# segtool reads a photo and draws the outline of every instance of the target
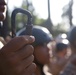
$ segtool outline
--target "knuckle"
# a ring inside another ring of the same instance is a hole
[[[31,45],[27,45],[27,49],[32,50],[30,51],[34,51],[34,47]]]
[[[32,54],[31,58],[32,62],[34,60],[34,56]]]
[[[36,64],[33,63],[27,68],[27,72],[33,73],[34,72],[36,68]]]
[[[32,69],[36,69],[36,64],[34,63],[31,64],[32,68]]]
[[[32,54],[31,56],[26,59],[25,62],[28,66],[29,65],[33,63],[34,57]]]
[[[21,36],[20,39],[23,43],[24,42],[26,41],[27,42],[28,41],[27,37],[26,40],[24,36]]]

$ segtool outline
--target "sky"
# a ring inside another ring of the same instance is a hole
[[[57,24],[61,22],[62,20],[61,16],[63,11],[62,10],[63,6],[67,4],[69,1],[70,0],[50,0],[50,9],[51,15],[50,13],[53,24]],[[35,11],[38,15],[38,16],[42,18],[47,19],[48,15],[48,9],[47,4],[47,0],[30,0],[28,1],[32,1],[33,5],[35,9]],[[9,9],[12,10],[14,6],[19,7],[21,6],[22,2],[22,0],[18,0],[12,1],[14,0],[8,0],[9,2]],[[76,0],[74,0],[73,10],[73,14],[74,18],[73,19],[73,23],[76,24],[75,20],[76,18],[76,14],[75,16],[76,10],[75,11],[76,4]]]

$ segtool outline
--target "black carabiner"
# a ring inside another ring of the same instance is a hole
[[[11,17],[11,24],[12,34],[12,38],[16,36],[16,32],[15,19],[17,13],[22,13],[26,15],[27,15],[28,18],[26,26],[26,35],[31,35],[32,33],[32,25],[33,27],[32,22],[32,17],[31,13],[27,10],[25,10],[21,8],[17,8],[13,10]]]

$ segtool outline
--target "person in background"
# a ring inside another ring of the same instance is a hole
[[[34,56],[34,61],[36,65],[37,65],[36,70],[34,73],[34,75],[45,75],[45,73],[43,69],[45,64],[49,64],[50,62],[50,57],[51,59],[49,51],[50,53],[51,50],[50,43],[52,43],[53,38],[51,34],[48,30],[47,28],[40,26],[34,26],[32,31],[32,35],[35,37],[35,41],[32,45],[34,46],[34,54],[33,52]],[[18,36],[22,36],[26,34],[26,29],[24,28],[19,31],[17,33]]]
[[[49,72],[53,74],[51,75],[59,75],[60,73],[60,71],[62,71],[64,67],[64,66],[67,62],[69,58],[69,56],[67,59],[66,55],[67,57],[67,53],[69,46],[68,48],[68,44],[65,44],[61,42],[57,42],[55,45],[53,56],[51,62],[48,66],[49,66]]]
[[[72,27],[69,31],[68,34],[68,38],[70,45],[72,53],[67,63],[62,71],[59,75],[76,75],[76,27]]]
[[[34,49],[32,45],[29,45],[35,41],[35,38],[32,36],[19,36],[21,37],[16,37],[12,39],[7,43],[4,45],[2,41],[6,42],[6,41],[2,39],[1,43],[0,44],[1,48],[0,46],[0,75],[31,75],[35,70],[36,66],[33,62],[34,59],[33,54]],[[0,0],[0,23],[2,23],[2,22],[6,17],[7,2],[6,0]]]
[[[67,44],[60,42],[58,43],[56,43],[55,50],[55,54],[58,60],[62,60],[66,58],[65,57],[67,54],[68,46],[69,48],[68,44]]]

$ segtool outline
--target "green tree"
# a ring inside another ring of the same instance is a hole
[[[33,6],[32,1],[28,0],[23,0],[22,7],[21,5],[22,8],[27,10],[31,12],[32,16],[32,21],[33,25],[40,25],[46,20],[38,18],[38,15],[35,14],[35,11]],[[26,19],[24,15],[23,15],[21,19],[22,19],[23,26],[24,24],[25,26],[25,21]],[[26,20],[26,22],[27,22],[27,21]]]
[[[70,26],[70,27],[73,26],[72,19],[72,12],[73,0],[70,0],[68,4],[63,7],[63,11],[62,18],[66,17],[67,18],[68,18]]]

